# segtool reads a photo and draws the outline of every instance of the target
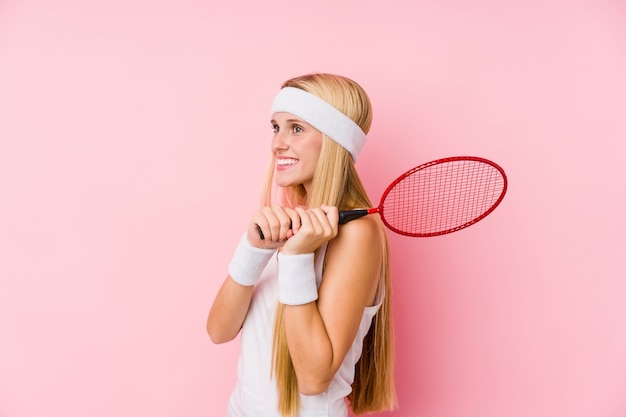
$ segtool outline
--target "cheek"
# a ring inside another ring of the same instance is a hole
[[[319,157],[321,153],[321,149],[322,149],[321,145],[317,144],[319,145],[317,145],[313,147],[311,153],[316,157],[314,158],[315,160],[319,159]]]
[[[316,159],[320,156],[322,148],[322,138],[320,134],[319,136],[314,138],[311,142],[311,151],[316,157]]]

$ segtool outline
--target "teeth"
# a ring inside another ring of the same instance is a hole
[[[292,165],[296,163],[298,161],[295,159],[291,159],[291,158],[289,159],[278,159],[277,161],[277,165],[282,166],[288,165]]]

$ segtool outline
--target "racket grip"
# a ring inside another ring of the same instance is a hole
[[[355,210],[343,210],[339,211],[339,219],[338,224],[344,224],[369,214],[370,210],[366,209],[357,209]]]

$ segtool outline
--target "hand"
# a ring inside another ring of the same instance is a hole
[[[323,205],[318,208],[310,209],[296,208],[295,210],[299,216],[298,221],[298,227],[293,227],[293,235],[289,237],[283,248],[282,253],[287,255],[292,254],[300,254],[313,252],[323,244],[336,236],[338,232],[338,220],[339,216],[337,207]]]
[[[286,207],[274,205],[273,206],[263,207],[255,212],[249,224],[247,237],[251,245],[261,248],[277,248],[283,246],[287,240],[293,236],[300,229],[300,216],[296,210]],[[262,240],[260,232],[262,233],[263,238]]]

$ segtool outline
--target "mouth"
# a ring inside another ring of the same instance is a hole
[[[294,165],[298,162],[298,160],[293,158],[277,158],[276,161],[276,165],[279,167],[283,167],[285,168]]]

